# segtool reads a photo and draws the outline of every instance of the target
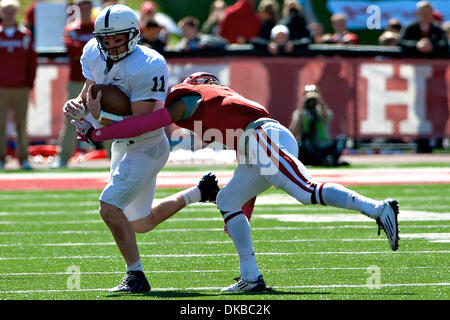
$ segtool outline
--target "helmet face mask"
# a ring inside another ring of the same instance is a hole
[[[100,12],[95,22],[95,30],[93,34],[97,40],[100,53],[103,60],[107,57],[115,61],[117,61],[125,57],[135,49],[139,40],[139,20],[135,12],[130,8],[124,5],[116,4],[105,8]],[[113,37],[122,34],[126,35],[126,41],[114,47],[105,44],[104,37]],[[123,46],[125,50],[119,49]]]
[[[205,72],[197,72],[188,76],[188,77],[184,79],[183,84],[189,84],[193,85],[200,84],[206,84],[221,85],[220,81],[217,77],[212,74]]]

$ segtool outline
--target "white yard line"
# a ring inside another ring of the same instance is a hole
[[[44,202],[57,206],[67,204],[67,201],[60,201],[63,200],[69,200],[73,199],[77,200],[81,197],[76,194],[26,194],[14,195],[0,194],[0,200],[12,201],[16,200],[23,201],[25,196],[27,201],[33,200],[32,203],[37,202],[37,203]],[[279,194],[267,194],[258,196],[256,203],[260,205],[269,204],[301,204],[296,199],[287,194],[281,193]],[[439,196],[396,196],[396,200],[404,202],[413,201],[425,201],[440,200],[443,198]],[[94,204],[98,204],[98,198],[100,194],[100,191],[96,192],[93,191],[93,195],[91,200]],[[24,205],[29,203],[14,202],[14,206],[19,204]],[[164,198],[155,198],[156,201]],[[81,203],[79,202],[75,202],[74,204]]]
[[[338,270],[367,270],[367,267],[302,267],[300,268],[270,269],[264,269],[263,272],[284,272],[303,271]],[[160,273],[164,274],[169,273],[228,273],[231,271],[228,269],[224,269],[222,270],[145,270],[144,273]],[[22,272],[20,273],[0,273],[0,276],[52,276],[69,275],[73,275],[73,272]],[[444,269],[440,267],[380,267],[380,270],[419,270],[440,269]],[[125,272],[123,271],[117,271],[103,272],[93,271],[91,272],[80,272],[79,275],[99,275],[122,274]]]
[[[350,214],[346,213],[342,214],[324,213],[310,214],[304,214],[300,213],[296,214],[280,214],[276,213],[274,214],[255,214],[255,217],[262,219],[273,219],[284,222],[321,222],[319,223],[328,222],[367,222],[374,220],[361,214]],[[399,224],[403,221],[450,221],[450,213],[439,213],[424,211],[401,210],[398,216]]]
[[[297,227],[253,227],[251,231],[275,231],[298,230],[305,230],[350,229],[376,229],[376,226],[372,225],[343,225],[339,226],[319,226]],[[25,235],[37,235],[42,234],[49,235],[53,234],[58,235],[69,234],[89,234],[102,233],[109,234],[109,230],[93,230],[89,231],[77,230],[64,230],[60,231],[22,231],[0,232],[0,236]],[[223,228],[171,228],[169,229],[156,229],[151,231],[152,233],[181,232],[223,232]],[[423,229],[427,228],[436,229],[449,228],[450,225],[413,225],[409,226],[401,226],[402,229]]]
[[[272,289],[323,289],[330,288],[328,289],[337,288],[366,288],[374,290],[374,286],[365,284],[363,285],[354,284],[356,285],[340,284],[326,284],[324,285],[312,285],[290,286],[273,286]],[[89,288],[85,289],[76,289],[72,290],[66,289],[31,290],[2,291],[0,291],[0,294],[21,294],[44,293],[59,293],[78,292],[107,291],[107,288]],[[389,284],[385,284],[381,283],[376,286],[380,288],[383,287],[416,287],[439,286],[449,286],[450,283],[407,283]],[[170,287],[168,288],[152,288],[152,292],[171,291],[202,291],[219,290],[223,287],[190,287],[184,288]],[[269,292],[264,294],[270,294],[270,290]]]
[[[378,238],[321,238],[299,239],[277,240],[254,240],[253,243],[289,243],[312,242],[358,242],[385,241],[384,237],[380,237]],[[116,242],[88,242],[74,243],[67,242],[63,243],[18,243],[0,244],[0,247],[62,247],[105,246],[116,246]],[[436,240],[446,240],[450,239],[450,233],[419,233],[415,234],[401,234],[403,240],[419,239]],[[164,241],[163,244],[190,245],[196,245],[219,244],[229,245],[233,241],[229,240],[224,240],[222,241]],[[145,245],[155,245],[160,246],[163,242],[138,242],[138,246]]]
[[[408,255],[411,254],[446,254],[450,253],[450,250],[433,250],[411,251],[398,251],[394,253],[386,250],[387,251],[334,251],[312,252],[257,252],[257,255],[278,256],[305,255],[361,255],[384,254]],[[0,261],[25,260],[47,260],[82,259],[123,259],[119,256],[45,256],[47,257],[38,256],[34,257],[0,257]],[[159,254],[141,255],[142,258],[197,258],[210,257],[233,256],[237,255],[234,253],[206,254],[196,253],[198,254]]]

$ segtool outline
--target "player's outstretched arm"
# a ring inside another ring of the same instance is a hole
[[[164,108],[153,112],[147,115],[132,117],[117,122],[105,127],[99,129],[93,130],[88,138],[95,142],[96,141],[102,141],[114,139],[124,139],[133,137],[164,127],[182,119],[184,113],[186,109],[184,101],[182,99],[174,101]]]

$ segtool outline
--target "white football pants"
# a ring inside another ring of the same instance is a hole
[[[155,192],[157,175],[167,162],[170,150],[168,139],[162,128],[135,138],[120,140],[115,140],[112,145],[110,176],[110,180],[100,196],[100,200],[115,206],[123,210],[125,215],[129,221],[133,221],[141,219],[147,216],[151,213],[152,204]]]
[[[319,184],[314,181],[303,164],[298,159],[298,144],[291,132],[281,124],[272,122],[264,123],[260,128],[250,131],[247,151],[241,150],[240,154],[249,154],[246,159],[238,156],[238,166],[230,182],[222,188],[217,197],[217,206],[220,211],[232,213],[240,211],[243,204],[255,196],[273,186],[283,190],[303,204],[314,204],[318,203],[325,204],[321,193],[323,184]]]

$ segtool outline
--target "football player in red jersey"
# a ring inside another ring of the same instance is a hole
[[[99,141],[115,138],[128,138],[174,123],[181,127],[194,131],[205,142],[218,141],[237,152],[238,166],[230,182],[224,186],[217,196],[216,202],[239,256],[241,276],[236,283],[223,289],[224,292],[266,290],[266,285],[258,269],[254,253],[249,222],[243,211],[243,204],[253,200],[255,196],[273,186],[283,190],[305,205],[320,204],[359,211],[377,222],[379,230],[384,228],[392,250],[397,250],[399,241],[397,216],[399,212],[398,201],[390,199],[379,201],[367,198],[336,183],[321,183],[314,180],[305,167],[298,159],[298,146],[291,132],[270,116],[267,110],[261,105],[242,96],[230,88],[221,85],[217,76],[200,71],[189,76],[181,84],[174,86],[166,99],[164,108],[145,116],[133,117],[103,128],[94,130],[89,124],[77,127],[79,138],[85,141]],[[158,221],[162,221],[175,213],[165,211]],[[100,108],[100,104],[91,107]]]

